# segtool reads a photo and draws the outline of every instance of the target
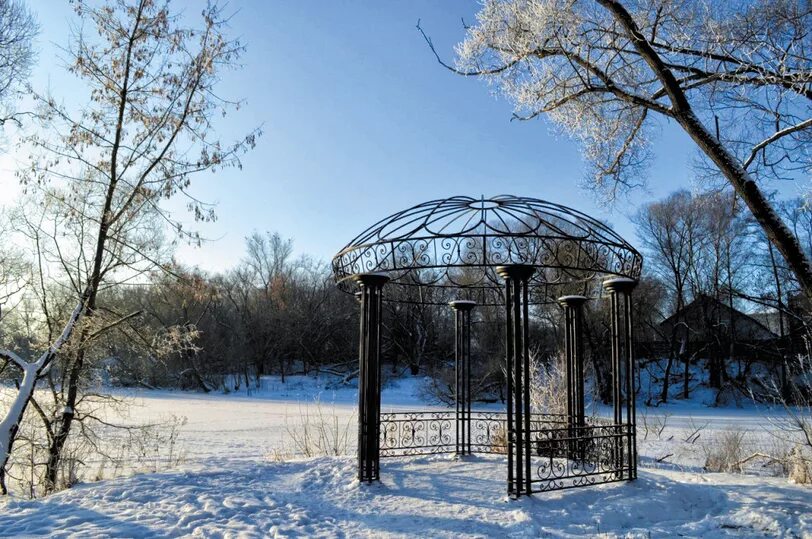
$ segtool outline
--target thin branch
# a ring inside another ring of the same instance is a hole
[[[756,157],[758,152],[770,144],[783,137],[792,133],[803,130],[812,126],[812,117],[799,123],[776,132],[772,135],[754,146],[749,156],[743,164],[743,168],[746,170]]]
[[[87,338],[86,342],[88,342],[99,336],[105,332],[118,326],[142,314],[143,310],[139,310],[128,314],[106,325],[91,333]]]

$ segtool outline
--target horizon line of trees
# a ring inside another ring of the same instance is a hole
[[[99,298],[100,307],[111,312],[134,313],[95,341],[92,348],[93,379],[120,385],[208,390],[256,387],[261,376],[330,372],[349,382],[355,374],[358,307],[354,298],[335,287],[329,265],[306,255],[293,258],[293,242],[275,233],[254,233],[246,238],[246,256],[231,270],[212,273],[176,264],[104,291]],[[791,329],[805,328],[805,319],[799,312],[800,286],[729,191],[694,194],[682,190],[643,206],[634,218],[644,257],[644,275],[636,292],[638,341],[666,343],[667,365],[659,400],[667,401],[672,379],[682,382],[684,399],[690,395],[689,366],[705,359],[711,388],[744,381],[751,372],[753,354],[736,340],[735,327],[718,319],[719,312],[708,312],[702,327],[689,328],[695,342],[705,343],[699,348],[687,346],[685,332],[664,333],[659,323],[674,316],[679,326],[682,309],[699,297],[709,297],[736,310],[771,312],[777,315],[780,337],[789,336]],[[385,303],[383,356],[394,372],[437,373],[453,358],[453,320],[447,308],[425,305]],[[62,323],[71,303],[67,283],[52,283],[45,289],[31,289],[15,310],[3,312],[0,340],[3,345],[34,354],[47,346],[50,329]],[[502,394],[500,310],[479,308],[475,319],[480,328],[477,338],[480,342],[483,386],[490,398]],[[776,204],[808,250],[812,247],[812,216],[802,199],[789,199]],[[533,311],[537,339],[544,351],[554,356],[558,348],[557,311],[537,308]],[[598,379],[609,379],[598,334],[609,326],[601,307],[593,307],[587,312],[596,333],[588,336],[589,348],[594,348],[593,372]],[[763,354],[790,354],[777,343],[769,343]],[[50,376],[58,378],[62,370],[58,361]]]

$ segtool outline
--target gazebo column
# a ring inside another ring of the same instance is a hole
[[[619,470],[624,464],[624,451],[628,457],[628,479],[635,479],[637,475],[636,426],[636,404],[634,383],[635,375],[635,364],[633,340],[633,328],[631,294],[638,281],[627,278],[614,278],[604,281],[603,285],[609,294],[611,304],[612,354],[612,368],[614,425],[624,425],[624,402],[625,404],[625,428],[619,432],[626,436],[617,439],[616,450],[616,465]]]
[[[508,492],[513,498],[531,494],[531,431],[528,326],[528,282],[535,271],[534,267],[526,265],[497,266],[496,271],[505,281],[506,347],[506,363],[508,392],[507,420]]]
[[[455,315],[455,399],[456,409],[455,413],[456,427],[456,455],[471,454],[471,312],[476,305],[475,301],[461,300],[448,302]]]
[[[582,329],[583,305],[588,298],[578,295],[561,296],[558,300],[564,310],[565,324],[565,350],[566,368],[565,372],[567,395],[567,420],[571,438],[577,438],[583,432],[578,427],[585,427],[585,406],[583,346]],[[579,449],[578,458],[583,458]],[[580,448],[578,444],[573,445]]]
[[[382,299],[383,286],[390,280],[386,275],[373,273],[359,274],[354,277],[359,286],[360,318],[359,371],[358,447],[358,479],[362,482],[371,482],[379,479],[380,416],[380,383],[381,377],[380,348]]]

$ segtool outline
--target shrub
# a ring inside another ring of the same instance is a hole
[[[744,443],[745,433],[739,430],[724,431],[713,443],[702,445],[705,452],[705,462],[704,469],[711,472],[725,472],[742,473],[742,462],[744,458]]]

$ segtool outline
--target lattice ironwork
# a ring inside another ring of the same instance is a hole
[[[340,287],[346,291],[355,291],[354,275],[365,273],[384,273],[392,279],[387,286],[387,300],[443,304],[450,299],[471,299],[482,305],[498,305],[503,303],[502,293],[503,279],[496,274],[495,267],[520,264],[537,268],[530,282],[530,300],[532,304],[553,303],[561,295],[578,294],[593,298],[600,295],[599,280],[610,275],[639,279],[642,263],[640,254],[607,225],[574,209],[532,198],[501,195],[489,199],[460,196],[423,203],[383,219],[356,237],[332,259],[333,273]]]
[[[630,452],[632,441],[630,425],[614,425],[606,418],[587,418],[588,424],[575,427],[568,425],[566,415],[533,413],[526,442],[531,450],[531,492],[543,492],[629,479],[633,471]],[[391,457],[455,453],[455,413],[450,411],[413,411],[380,414],[380,457]],[[508,447],[506,434],[507,418],[506,412],[488,412],[476,411],[471,413],[472,453],[508,454]]]
[[[542,492],[630,479],[635,467],[631,464],[629,450],[632,443],[631,426],[626,424],[620,425],[595,425],[531,431],[530,436],[533,453],[531,460],[533,475],[531,479],[531,492]]]
[[[456,432],[455,412],[429,412],[416,411],[408,412],[381,413],[380,434],[381,457],[388,457],[448,453],[456,452],[455,436]],[[506,412],[491,412],[475,411],[470,414],[471,453],[506,453]]]
[[[451,453],[455,452],[455,412],[410,412],[382,413],[380,417],[380,456],[383,457]]]

